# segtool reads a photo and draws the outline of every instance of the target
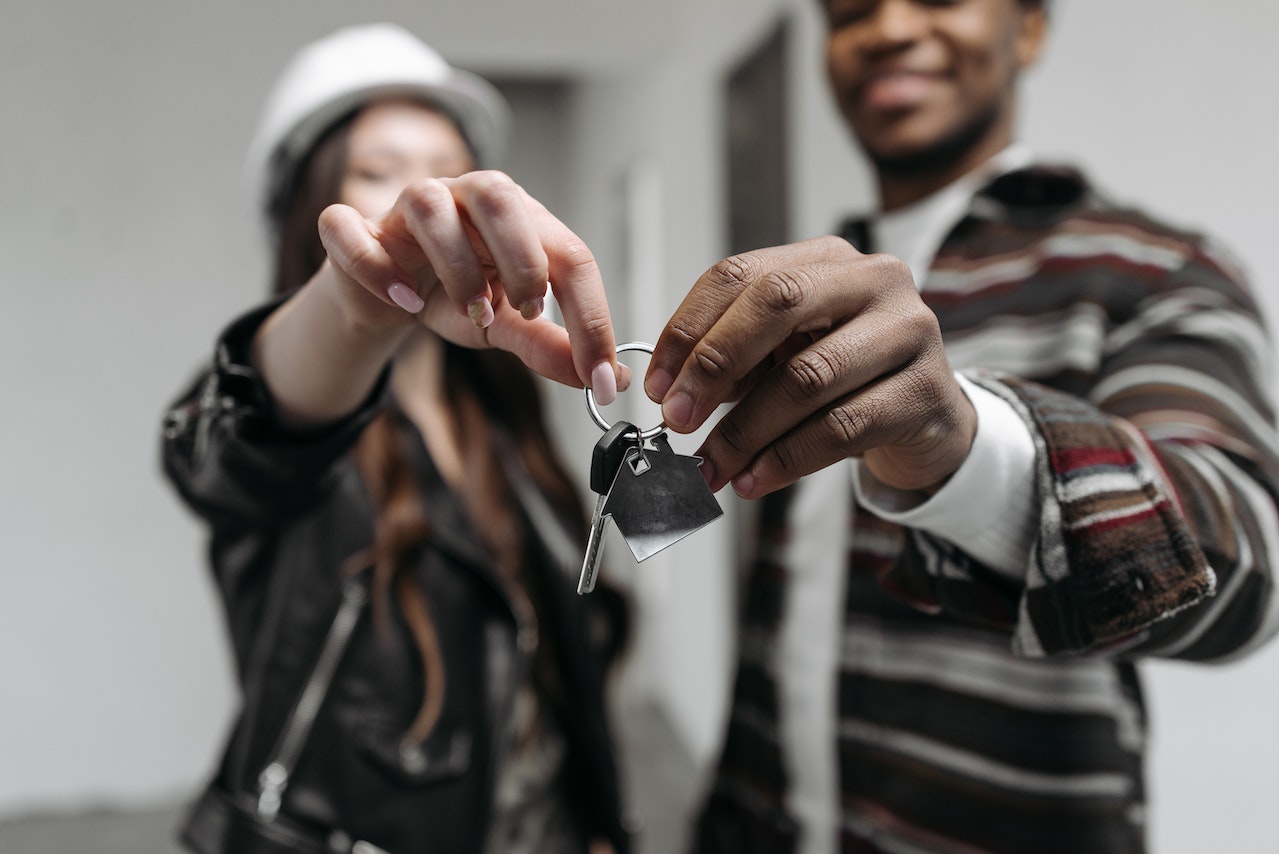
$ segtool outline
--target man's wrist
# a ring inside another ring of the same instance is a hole
[[[963,377],[958,378],[977,415],[977,427],[968,457],[952,475],[939,483],[933,491],[896,489],[878,480],[865,464],[855,468],[854,485],[859,503],[883,519],[930,533],[953,543],[977,559],[1004,574],[1022,578],[1038,523],[1038,508],[1034,486],[1035,447],[1029,429],[1007,402]]]

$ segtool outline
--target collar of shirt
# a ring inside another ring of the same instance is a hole
[[[921,289],[932,261],[945,238],[968,211],[977,192],[1000,175],[1028,166],[1032,161],[1032,153],[1024,144],[1013,144],[962,177],[928,196],[906,207],[880,214],[868,224],[874,250],[896,256],[907,263],[917,286]]]

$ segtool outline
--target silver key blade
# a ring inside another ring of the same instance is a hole
[[[602,556],[603,532],[607,517],[602,514],[607,498],[607,493],[598,497],[592,517],[584,559],[577,589],[579,595],[590,593],[595,587]]]

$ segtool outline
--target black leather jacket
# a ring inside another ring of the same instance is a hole
[[[538,636],[553,643],[575,714],[559,723],[569,742],[565,769],[571,806],[585,838],[608,838],[620,854],[628,849],[621,825],[616,772],[603,710],[600,662],[591,645],[587,606],[573,589],[576,554],[553,554],[546,504],[522,484],[522,465],[506,467],[535,535],[534,583],[540,583],[549,618],[541,627],[515,609],[423,448],[418,448],[426,508],[437,540],[423,555],[418,577],[429,599],[446,662],[445,709],[423,750],[401,750],[401,739],[421,703],[422,677],[410,636],[396,612],[380,633],[367,612],[366,572],[343,575],[343,562],[372,543],[372,505],[347,451],[377,410],[384,387],[352,418],[303,440],[282,434],[273,420],[269,395],[247,362],[248,342],[272,306],[264,306],[231,325],[218,344],[214,366],[166,416],[163,465],[180,496],[209,525],[211,565],[224,605],[244,700],[218,772],[184,828],[183,842],[201,852],[297,851],[480,852],[512,705]]]

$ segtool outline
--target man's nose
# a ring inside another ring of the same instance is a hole
[[[870,49],[891,49],[918,40],[927,32],[929,19],[927,9],[917,0],[880,0],[865,22],[866,46]]]

